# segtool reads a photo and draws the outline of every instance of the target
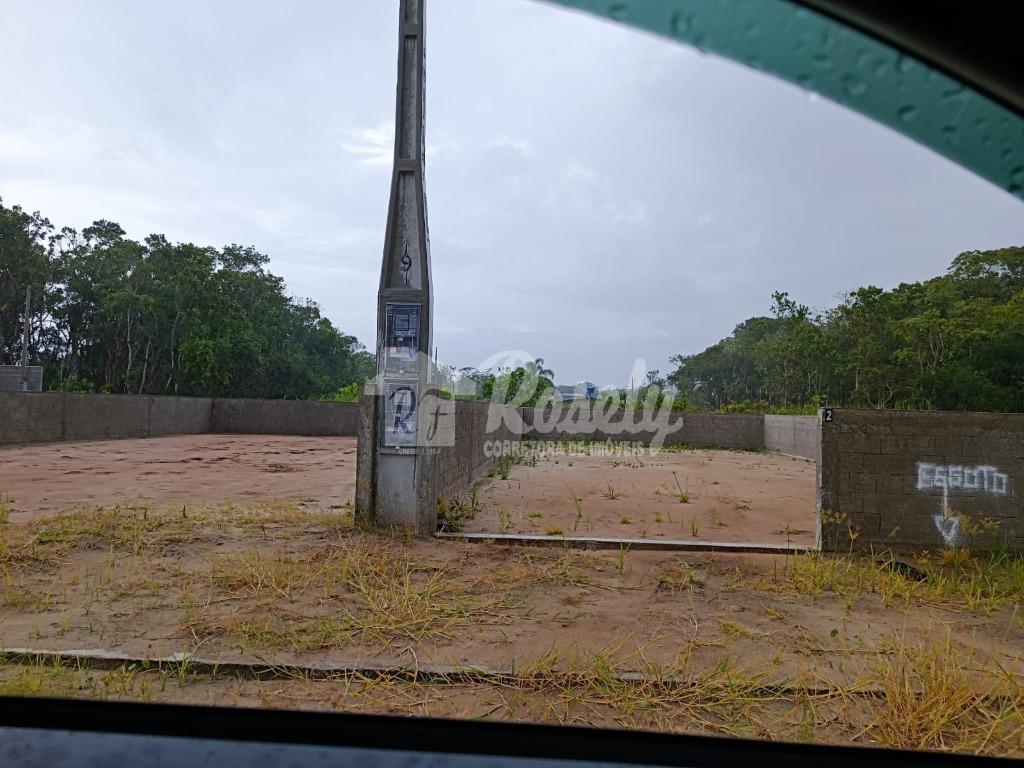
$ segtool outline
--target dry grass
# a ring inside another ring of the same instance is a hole
[[[1019,753],[1024,743],[1024,691],[1019,680],[997,668],[978,671],[969,655],[967,659],[948,642],[944,645],[929,647],[909,646],[899,637],[893,657],[879,658],[873,681],[885,695],[870,701],[870,733],[879,743],[898,748],[980,753],[1000,752],[1015,744],[1014,752]]]
[[[499,619],[498,612],[510,605],[510,596],[482,588],[480,579],[461,579],[459,563],[436,566],[409,561],[390,550],[386,542],[368,537],[348,538],[336,546],[320,548],[297,555],[265,556],[257,550],[215,560],[211,574],[214,585],[231,598],[249,600],[231,616],[208,619],[198,615],[193,625],[196,634],[227,633],[251,647],[287,647],[296,651],[343,646],[357,637],[384,648],[398,641],[409,643],[447,638],[456,627],[478,627]],[[291,613],[288,606],[303,597],[304,607],[313,602],[321,608],[313,615]]]
[[[748,574],[738,569],[729,585],[730,589],[757,589],[771,592],[792,593],[816,596],[829,592],[851,598],[876,593],[886,605],[955,605],[973,610],[990,611],[1005,605],[1020,604],[1024,599],[1024,556],[1007,554],[983,555],[955,560],[947,566],[941,556],[918,558],[917,565],[925,575],[921,581],[909,578],[884,560],[865,557],[811,553],[790,556],[781,568],[770,574]]]
[[[603,497],[609,500],[615,500],[619,498],[623,495],[622,491],[615,486],[610,482],[608,482],[606,488],[600,493]]]
[[[705,577],[686,562],[679,562],[667,568],[660,573],[657,586],[658,590],[676,591],[688,588],[699,588],[704,586]]]
[[[280,537],[295,537],[309,530],[311,526],[328,533],[336,533],[353,528],[351,510],[324,512],[309,512],[290,502],[259,503],[240,507],[230,503],[208,507],[174,506],[157,508],[145,502],[76,510],[11,527],[6,553],[10,558],[25,557],[28,552],[34,559],[61,554],[71,548],[86,549],[97,546],[112,547],[120,551],[134,553],[165,548],[171,545],[195,541],[211,534],[270,532]]]
[[[5,493],[0,493],[0,525],[6,524],[9,520],[10,514],[13,508],[14,499],[9,495]]]
[[[595,559],[592,554],[576,550],[553,551],[537,550],[520,550],[511,554],[505,567],[497,569],[486,576],[483,583],[489,590],[512,592],[544,588],[552,585],[582,587],[598,586],[592,576]]]
[[[796,683],[764,663],[746,669],[735,657],[735,648],[769,643],[776,627],[799,616],[799,605],[812,599],[835,607],[837,622],[844,602],[866,595],[896,607],[939,606],[962,613],[964,619],[1001,608],[1021,627],[1021,611],[1010,611],[1024,597],[1024,560],[1019,556],[938,555],[917,562],[926,577],[919,581],[873,559],[815,554],[776,559],[778,568],[721,567],[723,561],[709,558],[698,567],[677,555],[644,572],[640,555],[600,553],[566,549],[494,549],[501,557],[479,568],[474,551],[440,544],[437,550],[356,529],[349,514],[307,512],[288,504],[159,509],[142,504],[76,512],[30,523],[4,524],[0,544],[0,606],[14,606],[19,617],[68,607],[87,620],[123,611],[130,621],[140,621],[151,604],[173,612],[198,645],[241,648],[254,658],[361,645],[371,653],[419,649],[418,642],[444,648],[450,639],[503,634],[510,622],[560,622],[559,616],[532,616],[532,596],[558,594],[575,612],[588,609],[567,598],[584,594],[650,601],[654,608],[685,603],[708,605],[726,590],[777,594],[775,606],[794,605],[785,614],[767,605],[768,627],[750,613],[694,615],[693,635],[671,614],[677,644],[656,656],[640,648],[627,656],[615,645],[599,651],[572,646],[517,661],[513,674],[497,677],[466,672],[447,679],[407,679],[397,674],[316,679],[295,675],[243,680],[182,665],[152,669],[142,665],[100,670],[41,663],[0,663],[0,694],[74,696],[318,708],[463,717],[487,717],[783,739],[864,743],[991,754],[1023,755],[1024,694],[1021,678],[1001,667],[998,653],[977,660],[955,643],[866,642],[855,650],[866,663],[856,684],[822,679],[832,661],[802,671]],[[697,621],[709,624],[712,635],[697,638]]]
[[[913,646],[899,641],[893,653],[879,654],[875,669],[858,688],[766,682],[764,673],[744,668],[725,655],[709,668],[694,672],[688,647],[669,665],[657,665],[646,661],[642,648],[629,655],[614,647],[589,653],[570,647],[519,661],[512,673],[494,674],[469,669],[444,676],[392,672],[322,675],[272,669],[253,678],[190,668],[188,663],[151,667],[135,664],[104,671],[46,661],[0,664],[0,694],[75,696],[163,701],[213,699],[219,703],[260,704],[271,707],[304,707],[431,716],[481,717],[652,730],[833,743],[873,743],[902,748],[1014,756],[1024,756],[1024,690],[1018,681],[996,669],[972,669],[951,645]]]

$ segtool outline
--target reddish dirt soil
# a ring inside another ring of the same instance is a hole
[[[10,519],[14,522],[61,510],[147,500],[159,506],[172,503],[207,504],[230,501],[243,502],[293,500],[318,509],[338,508],[354,501],[357,439],[349,437],[303,437],[206,434],[145,439],[65,443],[0,449],[0,493],[14,498]]]
[[[655,457],[551,456],[538,458],[536,465],[520,464],[511,467],[507,480],[496,478],[479,490],[479,512],[465,524],[465,531],[537,535],[556,534],[583,536],[780,544],[815,545],[815,463],[766,453],[697,450],[680,452],[660,452]]]
[[[789,578],[794,560],[780,555],[650,552],[592,552],[410,539],[333,528],[326,515],[303,513],[250,513],[263,523],[245,523],[249,513],[239,509],[226,528],[195,515],[162,521],[152,514],[144,524],[151,533],[128,546],[87,533],[36,551],[37,561],[11,560],[6,581],[0,581],[0,648],[103,649],[152,659],[190,650],[220,661],[375,664],[395,667],[410,664],[523,668],[552,653],[556,668],[570,669],[575,659],[597,651],[610,655],[621,669],[642,669],[644,662],[670,667],[685,653],[691,671],[706,672],[727,657],[738,668],[768,679],[852,685],[897,643],[936,647],[952,642],[954,651],[980,668],[996,659],[1017,675],[1024,673],[1024,628],[1009,605],[987,610],[882,600],[870,581],[843,594],[816,591],[805,577]],[[372,580],[374,569],[396,565],[410,575],[362,592],[363,581],[342,584],[344,566],[329,559],[360,553],[360,570]],[[12,544],[38,537],[21,524],[6,526]]]
[[[989,599],[965,587],[946,596],[938,586],[954,583],[955,570],[927,586],[862,558],[678,552],[593,552],[418,539],[359,530],[352,523],[355,439],[207,435],[132,441],[51,445],[0,451],[0,491],[16,498],[9,522],[0,522],[0,648],[101,649],[146,658],[190,651],[223,662],[477,667],[524,671],[602,669],[606,658],[619,671],[675,670],[692,680],[741,680],[845,690],[882,685],[884,670],[910,669],[907,688],[934,684],[936,658],[962,663],[970,680],[1024,679],[1024,628],[1015,594]],[[364,681],[236,680],[231,675],[162,677],[135,669],[92,673],[0,662],[0,692],[132,698],[555,722],[870,743],[875,726],[903,716],[898,704],[864,718],[845,712],[847,694],[765,703],[783,708],[777,719],[757,721],[745,699],[712,716],[686,702],[654,706],[644,692],[613,706],[593,701],[600,685],[564,691],[555,684],[437,686]],[[814,464],[764,454],[698,451],[642,458],[559,457],[511,467],[508,478],[482,485],[475,529],[540,532],[558,525],[571,535],[576,517],[574,498],[584,499],[579,534],[689,538],[696,519],[701,539],[784,542],[784,526],[809,532],[788,536],[806,542],[813,525]],[[985,748],[1020,755],[1019,729]],[[150,506],[97,507],[150,498]],[[681,504],[672,471],[692,499]],[[605,498],[609,483],[622,494]]]

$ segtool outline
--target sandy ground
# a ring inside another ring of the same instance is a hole
[[[690,541],[705,541],[813,545],[815,540],[815,463],[766,453],[696,450],[680,452],[660,452],[655,457],[540,456],[535,464],[513,464],[506,479],[495,478],[478,492],[479,510],[465,525],[466,532],[586,535],[606,537],[684,539]]]
[[[299,678],[256,680],[131,667],[103,672],[0,661],[0,693],[85,696],[543,721],[835,742],[893,743],[1018,755],[1024,753],[1024,615],[1020,603],[1024,567],[1003,562],[997,575],[973,563],[932,565],[927,580],[917,581],[867,558],[815,554],[799,556],[640,551],[598,552],[417,539],[358,530],[351,516],[356,441],[348,439],[210,435],[149,440],[72,444],[0,451],[0,494],[15,498],[6,521],[0,520],[0,648],[103,649],[145,659],[190,652],[222,662],[370,665],[389,668],[485,668],[514,673],[517,682],[429,684],[347,678],[320,682]],[[552,457],[517,466],[480,488],[475,529],[580,533],[694,538],[735,541],[801,541],[813,527],[814,464],[761,454],[697,451],[634,459]],[[850,699],[858,688],[924,692],[920,697]],[[640,673],[639,688],[607,683],[608,671]],[[659,682],[667,674],[683,677],[689,687],[672,693]],[[765,695],[762,684],[778,684],[798,693]],[[936,706],[953,702],[936,727]],[[691,499],[680,503],[676,479]],[[978,701],[1011,702],[984,708]]]
[[[65,509],[146,500],[158,505],[177,503],[201,504],[234,501],[296,500],[320,509],[339,507],[354,501],[356,457],[356,438],[205,434],[132,440],[77,442],[0,449],[0,493],[13,497],[12,522]]]
[[[970,604],[863,560],[812,555],[794,557],[713,553],[588,552],[411,539],[356,531],[348,514],[301,511],[293,505],[255,505],[156,513],[136,509],[94,510],[0,526],[0,647],[57,650],[102,649],[150,659],[188,651],[222,662],[319,664],[325,662],[419,669],[440,665],[514,672],[520,683],[468,685],[379,684],[353,678],[320,684],[293,678],[248,684],[228,673],[215,680],[175,672],[136,677],[139,667],[92,676],[0,663],[0,692],[77,695],[519,719],[866,743],[897,714],[857,714],[848,693],[860,687],[945,686],[936,694],[971,710],[975,694],[959,699],[964,686],[985,690],[997,680],[1024,680],[1024,620],[1004,591]],[[671,694],[655,686],[632,692],[600,682],[609,669],[660,679],[666,674],[682,674],[693,691]],[[1020,754],[1020,708],[983,721],[979,732],[1009,735],[985,740],[985,750]],[[823,688],[831,692],[770,697],[762,684]],[[950,720],[962,734],[966,715],[957,710]],[[956,743],[943,731],[945,749]],[[937,706],[926,697],[922,712]]]
[[[831,578],[807,556],[650,552],[587,552],[410,539],[354,531],[348,511],[330,516],[283,507],[157,513],[125,510],[41,519],[34,524],[7,524],[7,578],[0,586],[0,647],[100,648],[156,658],[195,649],[217,660],[328,661],[401,665],[411,663],[513,668],[555,652],[564,666],[574,656],[603,650],[634,669],[644,662],[670,666],[685,652],[693,669],[707,670],[725,659],[774,680],[818,679],[824,669],[829,679],[851,685],[895,641],[943,644],[952,631],[979,663],[995,657],[1024,674],[1024,626],[1009,606],[974,611],[880,597],[878,580],[893,580],[883,571],[849,580],[847,595],[820,588]],[[1000,656],[1007,647],[1015,649],[1017,661]]]

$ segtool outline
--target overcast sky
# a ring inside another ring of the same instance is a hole
[[[521,350],[544,358],[562,384],[588,378],[601,385],[627,383],[637,358],[666,373],[671,354],[699,352],[749,316],[767,313],[773,289],[819,309],[831,306],[841,292],[869,283],[887,287],[940,274],[960,251],[1024,244],[1024,206],[1006,193],[883,127],[792,86],[734,64],[630,29],[530,0],[430,0],[428,11],[427,180],[435,294],[435,340],[444,362],[474,366],[500,350]],[[117,221],[137,240],[153,232],[205,245],[250,244],[265,252],[294,295],[313,298],[338,326],[371,346],[391,167],[398,0],[295,2],[0,1],[0,194],[6,204],[41,210],[57,225],[84,226],[101,217]]]

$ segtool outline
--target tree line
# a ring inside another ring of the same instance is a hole
[[[373,377],[375,360],[355,338],[336,329],[313,301],[298,301],[287,295],[283,280],[267,271],[268,257],[249,247],[230,245],[220,249],[170,241],[157,233],[140,242],[130,239],[119,225],[102,219],[79,231],[68,227],[57,229],[38,212],[28,213],[18,206],[6,207],[0,198],[0,364],[17,364],[23,357],[22,331],[26,290],[31,291],[29,361],[43,365],[45,388],[116,393],[305,399],[327,397],[344,387]]]
[[[847,293],[837,307],[815,313],[783,292],[774,293],[770,317],[752,317],[738,325],[730,336],[699,353],[672,357],[677,368],[667,377],[692,407],[715,409],[765,409],[790,410],[826,404],[855,407],[1024,412],[1024,246],[965,252],[956,257],[945,274],[922,282],[905,283],[890,291],[869,285]]]

